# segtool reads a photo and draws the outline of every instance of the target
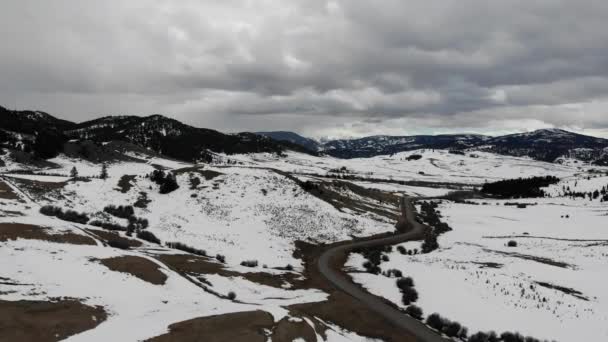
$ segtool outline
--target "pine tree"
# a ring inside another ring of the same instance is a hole
[[[77,178],[78,176],[78,172],[75,166],[71,169],[70,173],[70,177],[73,178]]]
[[[100,178],[105,180],[106,178],[107,180],[108,176],[107,166],[104,162],[104,164],[102,164],[102,170],[101,168]]]

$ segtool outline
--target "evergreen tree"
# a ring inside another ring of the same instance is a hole
[[[70,177],[73,178],[77,178],[78,176],[78,172],[75,166],[71,169],[70,173]]]
[[[107,164],[106,166],[105,162],[103,165],[102,163],[102,170],[101,168],[100,178],[104,180],[108,178]]]
[[[162,194],[166,194],[171,192],[179,188],[175,176],[174,176],[170,173],[168,173],[165,178],[163,183],[161,184],[159,193],[160,192]]]

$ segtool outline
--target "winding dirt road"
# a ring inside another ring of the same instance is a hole
[[[375,296],[367,292],[358,285],[352,282],[352,280],[342,272],[331,267],[332,260],[344,255],[356,248],[367,247],[372,247],[397,244],[407,241],[420,239],[424,230],[424,226],[415,220],[415,209],[410,199],[403,197],[401,205],[402,214],[411,228],[408,232],[392,236],[371,240],[364,241],[333,247],[323,252],[318,260],[318,267],[320,272],[326,279],[338,289],[359,300],[372,310],[382,316],[396,326],[414,335],[419,341],[426,342],[445,342],[450,340],[444,338],[421,322],[407,315]]]

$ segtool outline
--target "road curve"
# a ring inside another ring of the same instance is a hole
[[[419,321],[405,314],[362,289],[359,285],[355,284],[342,272],[333,269],[330,265],[332,259],[345,254],[356,248],[367,247],[372,247],[395,244],[411,240],[420,239],[424,226],[415,220],[415,211],[410,199],[404,197],[401,204],[402,214],[409,224],[411,229],[405,233],[377,239],[351,243],[334,247],[327,250],[322,253],[318,260],[318,267],[321,274],[331,283],[337,288],[362,302],[369,308],[382,316],[396,326],[414,335],[419,341],[426,342],[445,342],[449,340],[440,336],[440,335]]]

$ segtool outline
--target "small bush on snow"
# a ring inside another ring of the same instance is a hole
[[[533,339],[529,337],[527,338],[518,333],[507,332],[505,332],[500,335],[501,341],[508,342],[526,342],[530,341],[531,342],[538,341],[537,339]]]
[[[443,331],[444,327],[447,325],[448,321],[436,313],[432,313],[434,314],[429,315],[426,320],[426,324],[432,328],[438,331]]]
[[[455,337],[459,336],[460,333],[462,328],[461,324],[457,322],[449,322],[446,326],[444,331],[447,336],[451,337]]]
[[[89,223],[89,224],[93,226],[99,227],[107,230],[116,231],[125,231],[128,229],[127,228],[118,224],[111,223],[98,220],[94,220]]]
[[[61,208],[53,206],[47,205],[40,208],[40,213],[47,216],[53,216],[65,221],[73,222],[85,224],[90,220],[86,214],[77,212],[72,210],[68,210],[64,212]]]
[[[407,307],[405,311],[408,315],[418,320],[422,320],[423,314],[423,313],[422,309],[415,305],[411,305]]]
[[[489,333],[483,332],[477,332],[469,337],[467,341],[470,342],[499,342],[499,339],[495,332],[487,332]]]
[[[416,302],[418,299],[418,294],[414,287],[407,287],[401,290],[402,294],[402,301],[404,305],[409,305],[413,302]]]
[[[104,211],[110,214],[119,218],[122,218],[127,219],[132,216],[134,215],[134,211],[133,206],[129,205],[125,206],[120,205],[120,206],[109,205],[105,207],[104,206]]]
[[[167,247],[177,249],[189,253],[201,256],[207,256],[207,254],[205,250],[195,248],[187,245],[180,242],[168,242],[166,243]]]
[[[249,267],[257,267],[258,265],[258,261],[256,260],[244,260],[246,261],[242,261],[240,265],[242,266]]]
[[[236,293],[232,291],[231,290],[228,294],[228,299],[233,300],[237,299],[236,298]]]
[[[389,269],[388,271],[384,272],[384,275],[387,277],[391,277],[400,278],[402,277],[402,273],[400,270],[396,269]]]
[[[216,260],[222,263],[225,263],[225,259],[226,260],[224,255],[220,254],[217,254],[216,256]]]
[[[404,288],[414,287],[414,283],[412,278],[410,277],[404,277],[406,278],[401,278],[396,281],[397,287],[401,290],[406,289]]]
[[[144,218],[140,218],[133,215],[128,217],[128,223],[129,221],[128,230],[140,230],[148,228],[149,224],[148,220]]]
[[[154,234],[148,231],[138,231],[136,235],[137,237],[143,240],[153,243],[160,244],[161,242]]]

